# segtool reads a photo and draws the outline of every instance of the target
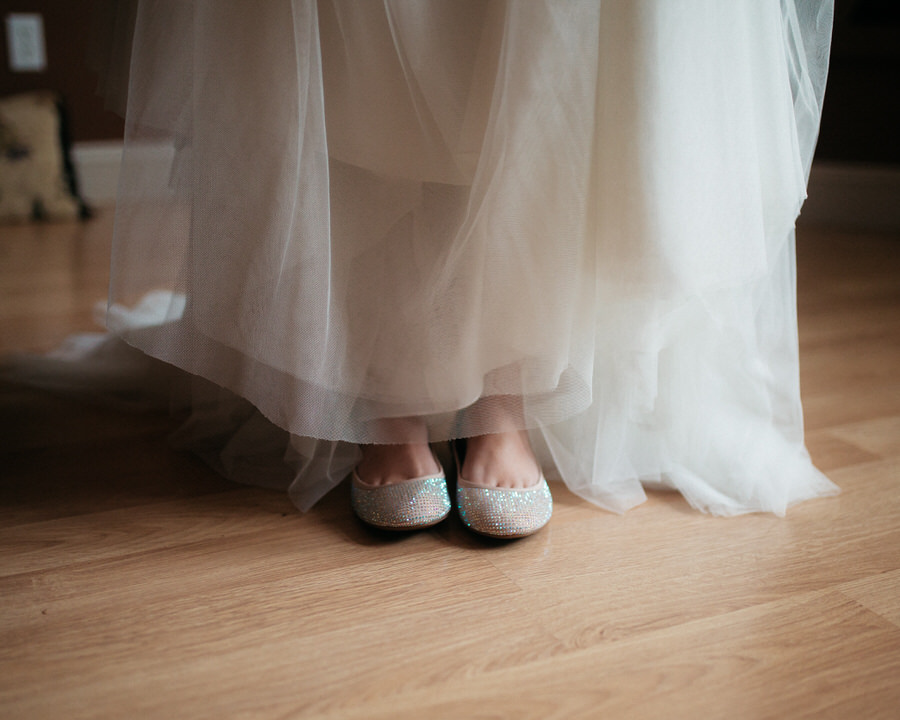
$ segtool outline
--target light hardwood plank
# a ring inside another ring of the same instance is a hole
[[[830,432],[837,437],[847,441],[869,453],[876,454],[882,458],[897,457],[900,453],[900,416],[890,416],[871,420],[863,421],[850,425],[833,428]]]
[[[699,514],[673,493],[651,492],[647,503],[621,517],[603,512],[556,486],[554,519],[546,531],[518,543],[499,543],[472,536],[456,518],[427,532],[400,537],[369,531],[350,515],[345,484],[302,516],[283,494],[229,484],[198,460],[169,448],[167,438],[180,421],[163,412],[135,413],[0,381],[0,716],[17,718],[100,717],[360,717],[896,718],[900,694],[900,369],[900,237],[806,231],[799,239],[799,294],[802,382],[809,448],[816,463],[842,488],[841,496],[799,504],[783,519],[762,515],[717,519]],[[92,305],[105,294],[112,214],[87,223],[4,228],[0,236],[0,352],[50,349],[71,333],[95,330]]]
[[[870,576],[840,586],[840,591],[896,625],[900,627],[900,571],[892,571]]]
[[[895,718],[900,696],[896,678],[900,672],[900,630],[837,592],[825,590],[649,633],[610,645],[594,647],[469,678],[465,684],[428,692],[416,692],[355,708],[353,713],[335,712],[334,717],[403,718],[424,717],[445,718],[478,716],[479,707],[502,708],[505,717],[550,718],[626,717],[635,719],[667,717],[790,718]]]
[[[805,440],[807,448],[816,467],[829,475],[832,471],[840,468],[874,461],[880,459],[880,455],[866,450],[851,442],[839,438],[831,428],[807,431]]]

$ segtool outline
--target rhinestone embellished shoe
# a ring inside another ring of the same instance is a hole
[[[462,464],[454,443],[454,455],[458,469],[456,499],[459,515],[465,525],[474,532],[491,537],[509,539],[525,537],[538,531],[548,523],[552,514],[552,495],[542,472],[537,483],[527,489],[497,487],[486,487],[470,483],[462,477]]]
[[[417,530],[435,525],[448,516],[451,505],[444,471],[438,463],[439,472],[425,476],[385,485],[370,485],[361,480],[355,469],[351,481],[351,505],[356,515],[366,523],[377,528],[389,530]]]

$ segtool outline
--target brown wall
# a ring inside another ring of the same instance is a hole
[[[900,0],[837,0],[830,69],[817,156],[821,160],[869,163],[900,164]]]
[[[78,141],[121,139],[123,135],[123,124],[120,118],[104,109],[103,101],[97,94],[97,77],[87,66],[88,46],[92,38],[95,2],[91,0],[0,0],[0,95],[40,89],[52,89],[61,93],[67,110],[71,140]],[[47,61],[45,72],[14,73],[9,71],[5,19],[12,12],[38,13],[43,16]]]

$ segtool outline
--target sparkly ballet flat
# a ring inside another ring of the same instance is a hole
[[[552,495],[542,472],[536,485],[525,489],[481,486],[469,482],[461,476],[462,465],[454,445],[454,455],[458,469],[456,498],[459,516],[465,525],[474,532],[494,538],[511,539],[524,537],[535,533],[547,524],[552,514]]]
[[[364,483],[355,470],[352,474],[351,487],[351,504],[354,512],[362,520],[373,527],[389,530],[416,530],[433,526],[447,517],[452,508],[444,472],[439,463],[437,473],[396,483],[375,486]]]

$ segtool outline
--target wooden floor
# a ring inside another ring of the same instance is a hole
[[[506,545],[478,540],[453,520],[425,533],[387,538],[364,529],[349,513],[346,487],[303,516],[279,493],[230,485],[193,458],[167,448],[168,417],[130,414],[4,383],[0,387],[0,718],[282,718],[316,716],[359,718],[900,718],[900,238],[807,231],[800,236],[800,297],[803,384],[811,453],[844,494],[796,506],[784,520],[764,515],[717,519],[692,511],[677,495],[659,494],[623,517],[600,511],[556,487],[557,510],[549,528],[532,538]],[[72,331],[92,329],[91,307],[104,293],[111,221],[107,213],[89,224],[0,228],[0,350],[47,350]]]

